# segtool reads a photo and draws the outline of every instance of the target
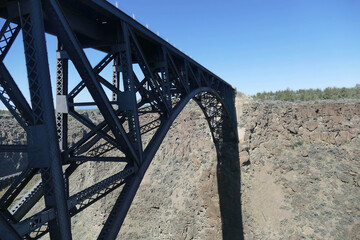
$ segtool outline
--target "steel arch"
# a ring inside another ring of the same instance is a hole
[[[211,118],[206,109],[214,106],[204,106],[201,102],[201,93],[209,94],[223,105],[221,98],[216,91],[208,87],[201,87],[191,92],[184,98],[180,100],[167,120],[161,124],[158,130],[147,147],[144,152],[144,162],[138,170],[138,174],[129,182],[129,200],[123,200],[127,204],[121,204],[122,208],[117,210],[117,212],[110,212],[117,218],[110,224],[116,229],[120,229],[122,223],[137,191],[143,178],[157,151],[170,128],[173,122],[190,100],[193,98],[202,110],[208,122],[218,154],[219,165],[223,164],[221,155],[225,149],[222,149],[221,143],[224,139],[219,137],[215,132],[219,129],[212,127]],[[225,124],[230,124],[230,128],[232,128],[232,132],[227,133],[232,136],[227,136],[228,143],[232,144],[233,149],[232,156],[228,157],[229,163],[225,166],[218,166],[218,176],[220,175],[219,168],[220,168],[224,171],[230,171],[231,168],[236,169],[236,165],[238,160],[237,147],[237,131],[236,124],[229,114],[225,107],[221,115]],[[240,206],[240,194],[237,198],[235,193],[233,199],[237,202],[232,209],[232,213],[227,212],[223,218],[231,218],[233,222],[227,231],[232,232],[230,239],[234,239],[234,235],[241,236],[240,232],[242,228],[241,223],[241,214],[239,214]],[[102,239],[106,233],[111,239],[115,239],[118,233],[118,230],[106,230],[107,221],[98,239]],[[240,176],[238,172],[233,177],[239,181],[234,180],[235,186],[240,183]],[[225,126],[217,126],[220,128]],[[227,152],[230,149],[226,149]]]

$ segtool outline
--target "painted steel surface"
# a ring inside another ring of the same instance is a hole
[[[203,112],[209,124],[218,154],[218,172],[229,169],[231,164],[227,163],[222,157],[226,155],[225,145],[237,146],[237,130],[236,126],[235,97],[236,92],[230,85],[109,3],[103,0],[23,0],[19,1],[9,0],[0,2],[0,16],[6,20],[0,32],[0,99],[23,128],[27,136],[27,145],[0,145],[0,152],[22,152],[27,155],[29,164],[21,174],[11,177],[11,184],[0,200],[0,237],[6,239],[36,239],[48,233],[52,239],[72,239],[70,218],[117,188],[123,187],[108,218],[99,234],[98,239],[115,239],[143,177],[172,123],[180,112],[191,99],[195,100]],[[69,196],[70,177],[85,161],[108,161],[121,163],[125,166],[123,170],[74,195]],[[30,92],[30,104],[26,99],[7,69],[3,61],[20,31],[22,32]],[[56,68],[56,97],[52,96],[48,59],[46,50],[45,33],[53,34],[58,40]],[[79,140],[70,146],[68,142],[68,119],[70,115],[90,130]],[[233,211],[228,211],[228,207],[220,205],[223,219],[223,230],[239,227],[235,224],[227,220],[239,218],[239,206],[234,204]],[[76,110],[77,107],[93,106],[98,109],[104,118],[102,122],[95,124]],[[84,52],[84,48],[91,48],[104,52],[106,56],[93,68]],[[74,65],[82,80],[72,89],[69,89],[69,60]],[[41,174],[41,180],[16,204],[15,199],[37,173]],[[43,195],[45,199],[45,209],[25,219],[24,217]],[[113,79],[105,79],[99,75],[109,63],[113,63]],[[92,95],[88,102],[77,102],[76,97],[85,89]],[[147,113],[157,117],[150,122],[140,123],[139,118]],[[143,149],[142,136],[149,133],[153,134],[150,143]],[[106,152],[116,149],[124,155],[117,157],[105,157]],[[137,63],[145,78],[139,80],[132,67]],[[240,203],[240,195],[234,192],[233,198]],[[53,99],[57,101],[55,114]],[[113,94],[109,97],[106,93],[105,89]],[[220,181],[218,185],[227,188]]]

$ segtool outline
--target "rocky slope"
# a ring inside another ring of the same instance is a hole
[[[360,233],[360,136],[360,102],[329,102],[307,103],[254,102],[240,93],[237,99],[240,163],[241,161],[241,185],[244,237],[246,239],[359,239]],[[166,137],[154,159],[138,191],[120,232],[121,239],[222,239],[221,220],[216,173],[216,151],[206,122],[200,109],[191,102],[178,117]],[[120,188],[88,208],[72,219],[72,230],[75,235],[74,239],[94,239],[104,223],[119,192]],[[85,163],[69,180],[74,183],[69,191],[73,194],[120,170],[122,164],[108,163]],[[19,129],[9,116],[0,118],[2,142],[8,142],[24,141]],[[73,142],[79,139],[87,130],[71,118],[69,140]],[[82,113],[94,121],[102,120],[97,112]],[[13,169],[21,167],[19,163],[14,163]],[[33,208],[34,212],[41,209],[40,205]],[[152,132],[143,138],[148,141]],[[233,239],[241,239],[240,235]]]
[[[119,235],[118,239],[221,239],[221,222],[217,190],[216,167],[216,151],[206,122],[201,111],[194,103],[190,103],[177,118],[166,137],[148,170],[129,211]],[[90,207],[73,219],[73,231],[78,239],[91,239],[98,234],[109,213],[119,191],[113,193]],[[99,180],[121,169],[116,164],[102,163],[88,163],[70,180],[80,183],[72,190],[74,193]],[[144,140],[148,141],[150,136],[145,136]]]
[[[360,239],[360,140],[359,136],[360,128],[360,102],[327,102],[307,103],[255,102],[243,106],[243,113],[240,118],[240,127],[246,129],[240,147],[240,160],[242,164],[242,190],[243,220],[245,239]]]
[[[216,152],[208,125],[201,111],[192,101],[176,119],[154,159],[139,189],[119,235],[119,239],[221,239],[221,219],[219,207],[219,199],[217,191],[216,165],[217,163]],[[118,189],[72,218],[72,230],[75,239],[95,239],[106,219],[121,189]],[[74,194],[99,181],[121,170],[124,165],[113,163],[99,163],[89,162],[84,164],[70,177],[70,195]],[[81,138],[85,133],[87,129],[83,127],[75,119],[69,118],[69,139],[70,145]],[[16,125],[12,117],[4,116],[3,134],[13,141],[16,137],[11,129],[12,125],[7,125],[6,121],[16,126],[16,131],[20,131],[21,127]],[[97,122],[102,119],[98,112],[90,111],[81,113],[93,121]],[[30,214],[42,210],[43,200],[31,210]],[[20,161],[25,163],[8,171],[20,170],[26,163],[26,156],[22,156]],[[144,143],[148,142],[153,133],[143,135]],[[111,151],[108,156],[115,155]]]
[[[8,114],[0,114],[0,144],[19,145],[26,144],[26,134],[22,127],[21,127],[13,117]],[[13,173],[18,172],[22,170],[26,164],[26,157],[21,153],[8,153],[0,152],[0,177],[3,177]]]

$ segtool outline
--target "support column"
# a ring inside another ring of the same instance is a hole
[[[56,69],[57,67],[56,74],[56,124],[60,151],[64,151],[68,149],[68,106],[67,102],[68,88],[68,64],[69,58],[66,52],[60,42],[58,40],[57,47],[57,62]],[[66,198],[70,197],[69,196],[69,181],[68,177],[65,177],[65,188]]]
[[[171,97],[171,89],[169,73],[168,64],[167,54],[166,50],[164,46],[162,46],[162,50],[163,56],[162,55],[164,62],[163,61],[164,65],[161,69],[162,80],[164,83],[166,101],[169,106],[172,106]]]
[[[119,55],[117,54],[116,54],[113,61],[113,85],[117,88],[115,89],[119,89],[120,83],[120,73],[121,71]],[[112,95],[112,101],[117,101],[118,95],[117,97],[117,93],[113,92]]]
[[[123,80],[124,88],[124,97],[128,100],[127,115],[129,131],[129,138],[137,152],[139,161],[138,165],[141,165],[142,161],[142,153],[143,155],[141,136],[140,131],[140,127],[138,115],[136,95],[134,83],[134,80],[132,64],[130,42],[129,36],[128,27],[126,23],[122,22],[121,26],[122,30],[122,35],[120,40],[123,47],[121,47],[119,57]]]
[[[68,147],[68,108],[67,104],[68,86],[68,62],[69,58],[66,52],[58,41],[57,48],[57,62],[56,69],[57,67],[56,76],[56,114],[57,112],[56,118],[57,130],[59,141],[60,150],[65,151]]]
[[[45,202],[46,208],[54,208],[56,212],[56,220],[49,221],[50,239],[71,239],[70,218],[68,212],[65,191],[65,187],[62,168],[62,163],[57,134],[50,77],[45,38],[42,8],[40,0],[29,0],[26,11],[22,11],[22,4],[19,8],[23,33],[23,40],[25,52],[32,109],[34,121],[34,125],[29,127],[28,142],[28,152],[29,166],[32,168],[40,168],[43,181]]]

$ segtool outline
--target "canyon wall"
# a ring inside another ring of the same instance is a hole
[[[244,235],[244,239],[359,239],[360,229],[360,101],[296,103],[272,102],[256,102],[239,93],[236,101],[237,109],[241,171],[241,186],[235,187],[232,191],[241,191]],[[138,191],[120,232],[119,239],[222,239],[222,234],[217,179],[217,158],[216,151],[207,122],[201,111],[194,102],[190,102],[175,121],[154,159]],[[95,239],[105,221],[120,190],[118,189],[85,210],[72,219],[72,231],[75,235],[74,239]],[[71,195],[121,170],[123,165],[118,163],[99,163],[89,162],[84,164],[69,178],[72,183],[70,190]],[[1,129],[0,138],[2,144],[26,144],[24,133],[11,116],[1,115],[0,120]],[[1,155],[1,173],[5,175],[20,170],[26,162],[26,157],[18,154],[12,160],[6,155]],[[87,129],[70,117],[69,144],[81,139]],[[96,122],[101,121],[101,116],[96,110],[80,113]],[[41,202],[32,209],[33,213],[42,210]],[[142,138],[148,142],[152,132]],[[234,240],[243,236],[233,236]]]
[[[360,101],[349,101],[335,102],[327,101],[325,102],[299,103],[269,102],[252,102],[245,104],[241,104],[241,111],[239,117],[239,128],[242,133],[239,146],[242,175],[242,188],[243,220],[245,239],[359,239],[360,233],[360,160]]]

